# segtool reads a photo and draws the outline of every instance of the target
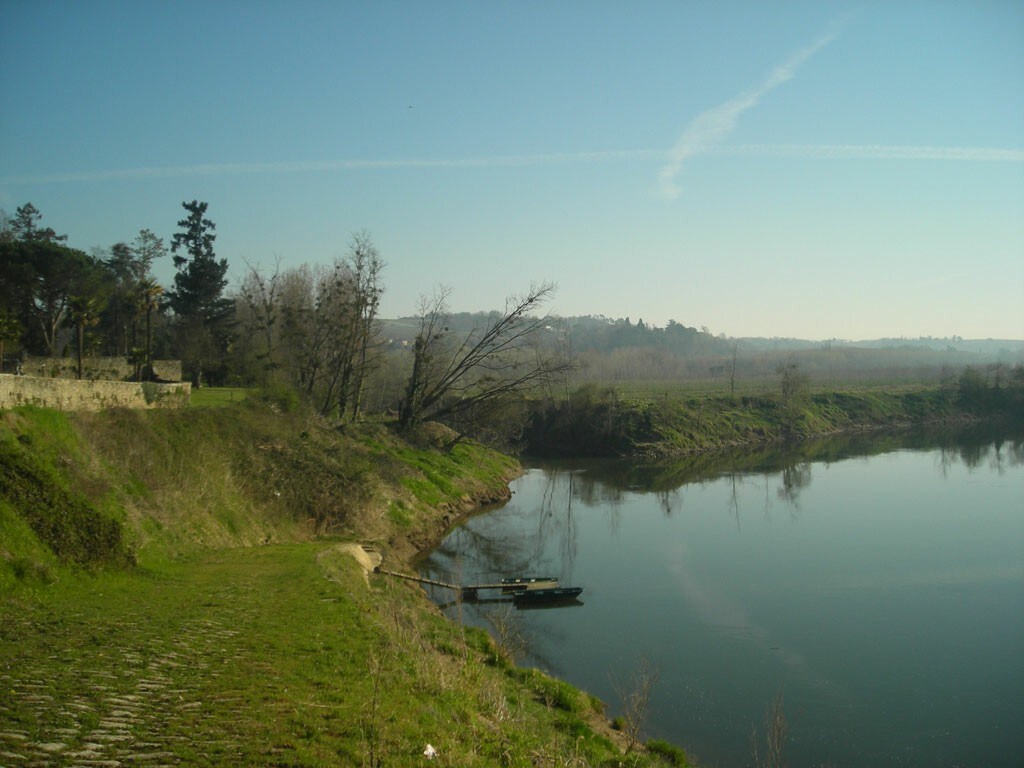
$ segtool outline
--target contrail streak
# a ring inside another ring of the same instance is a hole
[[[734,129],[741,115],[758,104],[763,96],[793,78],[798,70],[810,57],[833,41],[837,33],[833,31],[825,34],[810,45],[798,51],[782,64],[773,69],[759,86],[700,114],[691,121],[670,152],[669,159],[659,173],[659,187],[666,198],[673,199],[680,193],[675,180],[686,161],[695,156],[709,152],[723,141]]]
[[[163,178],[191,176],[209,176],[276,173],[307,173],[366,170],[511,167],[548,165],[564,163],[588,163],[633,158],[646,155],[660,155],[656,150],[612,150],[580,153],[557,153],[522,155],[501,155],[473,158],[329,160],[263,163],[202,164],[173,166],[162,166],[3,177],[0,182],[11,184],[29,184]]]
[[[314,173],[367,170],[438,169],[521,167],[567,164],[583,164],[651,158],[669,162],[675,156],[657,149],[628,149],[575,153],[558,153],[439,159],[395,159],[180,165],[0,177],[1,184],[22,185],[150,179],[182,177],[260,174]],[[781,145],[759,144],[755,145],[720,145],[706,148],[705,153],[714,156],[774,157],[814,160],[957,161],[964,162],[1024,162],[1024,150],[1011,148],[949,147],[903,145]]]
[[[845,159],[868,160],[928,160],[982,162],[1024,162],[1024,150],[1007,148],[949,147],[902,145],[813,145],[745,145],[723,146],[712,151],[717,155],[771,157],[788,157],[800,159],[841,160]]]

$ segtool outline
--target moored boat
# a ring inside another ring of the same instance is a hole
[[[583,589],[579,587],[546,587],[520,590],[513,593],[513,598],[516,603],[531,602],[564,602],[573,601],[582,593]]]

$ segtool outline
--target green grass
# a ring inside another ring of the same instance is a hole
[[[193,408],[223,407],[241,402],[251,394],[252,390],[246,388],[218,387],[201,387],[192,389],[188,405]]]
[[[21,588],[35,589],[53,582],[57,565],[57,559],[51,550],[43,544],[27,522],[22,518],[8,502],[0,500],[0,531],[3,535],[0,541],[0,600]]]
[[[394,525],[401,529],[406,529],[411,526],[414,518],[412,512],[403,501],[398,500],[391,503],[388,508],[388,514],[389,518]]]
[[[465,500],[467,490],[502,487],[505,480],[513,476],[519,466],[515,460],[473,443],[458,443],[448,449],[444,448],[424,449],[394,438],[385,440],[379,432],[376,438],[370,437],[363,441],[378,457],[385,458],[391,463],[397,482],[410,493],[419,504],[431,508],[437,508],[446,505],[458,505]]]
[[[422,765],[424,745],[432,743],[442,755],[440,765],[471,766],[556,764],[617,765],[617,749],[586,725],[587,696],[543,675],[487,663],[494,653],[483,633],[463,632],[428,609],[419,591],[375,575],[368,586],[353,560],[322,543],[237,549],[209,553],[142,574],[108,573],[61,581],[34,600],[0,602],[0,748],[11,759],[60,766],[87,760],[127,760],[149,754],[164,764],[329,766],[338,765]],[[626,765],[659,764],[635,755]]]

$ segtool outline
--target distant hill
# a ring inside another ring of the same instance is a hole
[[[965,367],[1024,366],[1024,340],[943,338],[886,338],[856,341],[750,337],[731,338],[671,321],[663,328],[624,318],[614,319],[601,316],[576,316],[551,319],[552,338],[562,343],[584,363],[579,374],[580,381],[613,382],[654,380],[695,381],[726,378],[734,366],[736,379],[765,380],[774,377],[780,364],[794,362],[817,383],[844,381],[935,382],[948,380],[952,373]],[[413,316],[382,321],[382,330],[392,349],[402,349],[412,343],[419,329],[419,319]],[[458,338],[485,324],[495,313],[453,313],[446,326]]]
[[[609,352],[617,349],[655,347],[680,355],[731,355],[734,344],[743,352],[791,352],[834,349],[899,350],[908,353],[940,353],[957,357],[965,355],[981,358],[987,362],[1024,363],[1024,339],[967,339],[957,336],[950,337],[888,338],[857,340],[834,339],[820,340],[772,337],[729,337],[716,335],[671,321],[664,327],[646,325],[641,318],[634,323],[628,318],[613,319],[598,315],[555,318],[553,330],[562,331],[576,352],[593,351]],[[398,341],[412,341],[419,329],[419,318],[414,317],[381,320],[384,337]],[[456,335],[462,335],[483,324],[496,313],[456,313],[450,316],[447,327]]]

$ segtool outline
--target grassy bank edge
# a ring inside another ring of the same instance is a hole
[[[711,451],[785,441],[794,442],[843,433],[906,427],[913,425],[956,423],[990,420],[1024,421],[1024,387],[962,391],[945,387],[919,388],[898,391],[870,390],[803,393],[786,398],[776,395],[739,396],[717,395],[694,396],[684,391],[623,393],[613,388],[582,387],[565,400],[536,407],[525,435],[526,451],[536,457],[578,456],[601,457],[627,456],[648,459],[667,459]]]

